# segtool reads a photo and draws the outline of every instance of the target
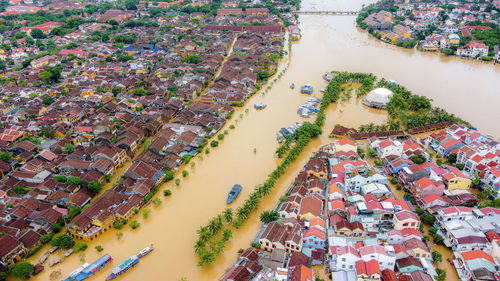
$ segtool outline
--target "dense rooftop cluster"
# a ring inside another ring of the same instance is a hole
[[[317,276],[311,266],[324,264],[332,280],[411,280],[415,281],[448,280],[437,262],[452,262],[461,280],[495,280],[498,274],[500,225],[496,222],[500,217],[497,201],[485,200],[481,194],[486,191],[491,198],[496,197],[500,184],[500,144],[489,137],[460,125],[451,124],[446,130],[435,132],[419,141],[407,135],[390,138],[369,137],[368,142],[357,143],[347,138],[343,138],[321,148],[300,171],[291,187],[275,209],[276,217],[271,222],[267,221],[252,243],[252,247],[243,252],[233,267],[223,276],[223,280],[314,280]],[[443,244],[453,252],[453,258],[446,261],[434,247]],[[364,147],[369,149],[368,158],[376,158],[372,166],[365,158]],[[478,194],[472,187],[486,190]],[[481,202],[481,207],[471,208]]]
[[[455,1],[444,3],[437,1],[414,2],[396,1],[393,6],[384,0],[366,8],[360,15],[357,21],[360,26],[368,31],[379,39],[407,48],[412,48],[418,44],[418,48],[425,51],[440,51],[447,55],[456,55],[461,57],[476,58],[489,61],[493,60],[500,61],[500,31],[498,27],[500,11],[500,3],[496,1],[477,2],[473,1]]]
[[[239,6],[237,2],[166,2],[130,1],[100,4],[58,1],[47,1],[46,5],[13,1],[4,8],[0,39],[0,96],[0,174],[0,267],[3,272],[14,262],[32,254],[65,226],[73,238],[89,241],[114,226],[119,227],[153,196],[162,182],[170,180],[181,165],[203,150],[209,139],[220,130],[231,117],[235,106],[240,106],[276,71],[279,59],[283,56],[284,26],[296,20],[291,14],[280,14],[296,8],[297,3],[266,2],[255,7]]]

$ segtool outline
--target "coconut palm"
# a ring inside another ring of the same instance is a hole
[[[197,240],[194,247],[195,249],[195,253],[199,254],[200,253],[201,253],[205,246],[205,243],[200,239],[198,240]]]
[[[225,223],[230,223],[233,219],[233,210],[230,208],[226,208],[223,213],[224,219],[227,222]]]
[[[199,238],[200,240],[205,242],[209,240],[211,238],[212,234],[210,228],[206,226],[202,226],[197,232],[198,232]]]

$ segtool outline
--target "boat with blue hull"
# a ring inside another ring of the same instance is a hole
[[[69,277],[63,280],[64,281],[80,281],[85,279],[93,275],[104,267],[112,261],[112,257],[110,255],[106,254],[105,255],[101,257],[97,260],[94,262],[90,264],[87,263],[78,268],[69,274]]]
[[[126,272],[128,270],[134,266],[139,262],[139,260],[137,256],[134,255],[130,257],[117,267],[113,268],[111,273],[107,278],[106,280],[110,280],[115,278]]]
[[[227,198],[226,203],[229,204],[233,202],[237,197],[241,191],[242,190],[242,186],[238,184],[235,184],[230,191]]]
[[[262,103],[257,103],[259,104],[254,104],[254,108],[258,110],[262,110],[262,109],[266,108],[266,105]]]

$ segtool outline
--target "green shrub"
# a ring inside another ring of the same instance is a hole
[[[172,193],[170,189],[165,189],[163,192],[164,196],[170,196]]]
[[[57,236],[51,241],[52,246],[59,247],[59,248],[68,249],[72,247],[75,243],[72,237],[68,235],[64,234],[62,234]]]
[[[99,252],[102,252],[104,250],[102,246],[98,245],[96,247],[95,245],[95,249]]]
[[[131,224],[129,224],[132,229],[136,229],[140,227],[140,223],[135,220],[134,220],[129,223]]]
[[[74,252],[76,252],[85,251],[88,247],[89,246],[85,243],[76,243],[74,247]]]

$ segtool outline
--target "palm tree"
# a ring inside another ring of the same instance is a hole
[[[217,231],[217,223],[215,219],[216,218],[213,218],[209,221],[208,228],[209,229],[211,234],[214,235]]]
[[[224,219],[227,222],[225,223],[230,223],[233,219],[233,210],[230,208],[226,208],[223,213]]]
[[[205,246],[204,242],[200,239],[198,240],[197,240],[194,247],[195,249],[195,253],[200,254],[204,248]]]
[[[200,227],[200,229],[196,232],[198,232],[199,238],[200,240],[205,242],[209,240],[212,235],[211,232],[211,230],[206,226],[202,227]]]

